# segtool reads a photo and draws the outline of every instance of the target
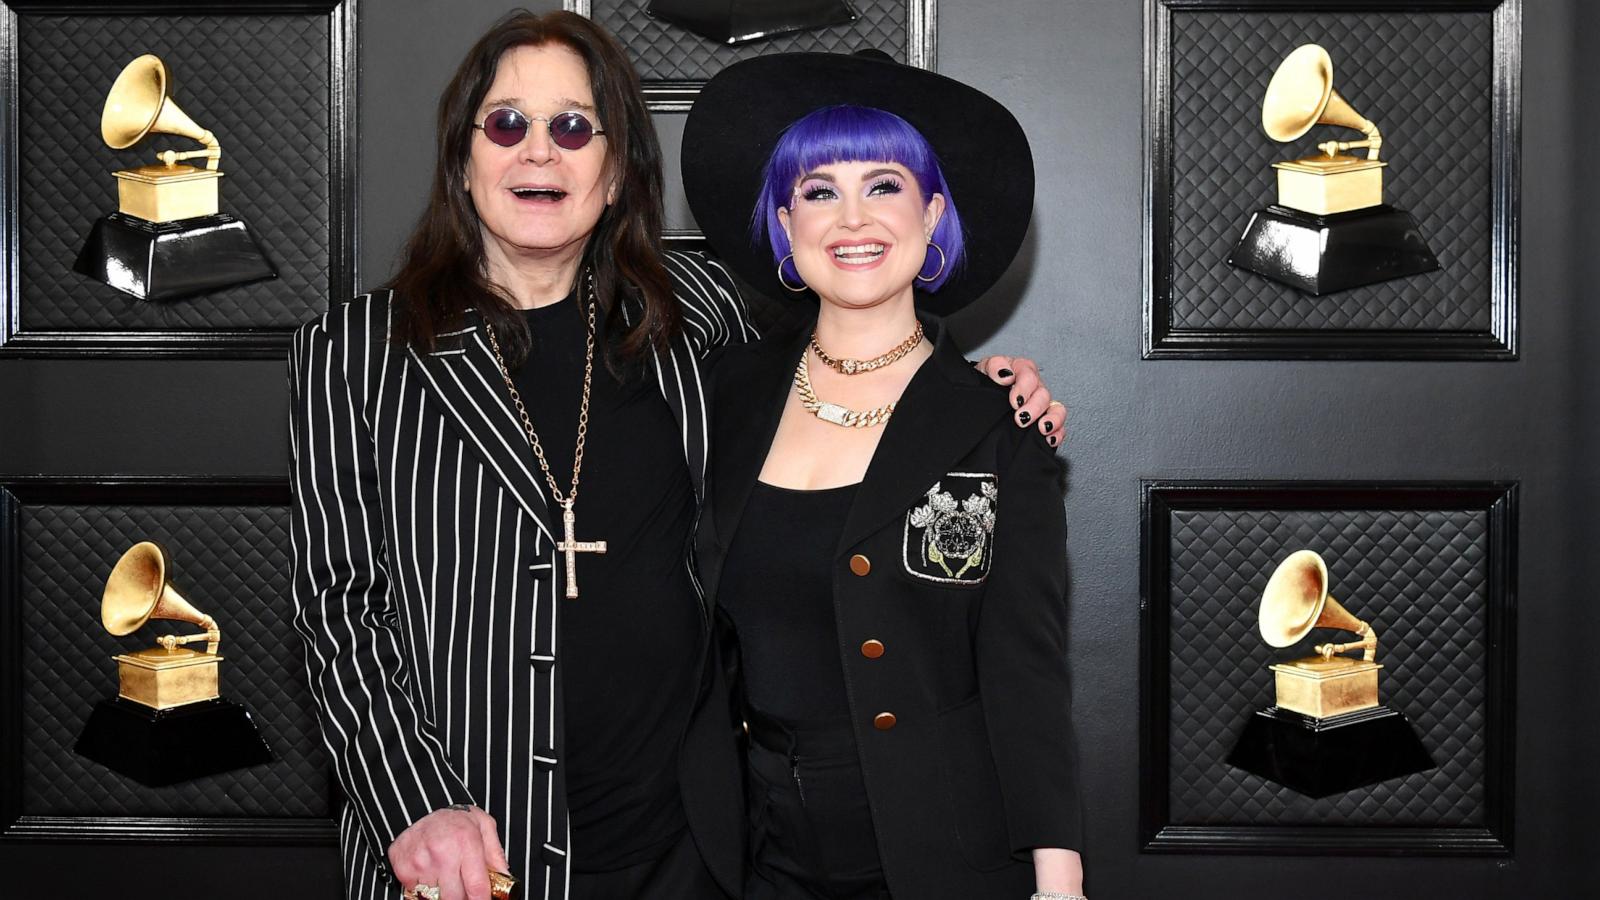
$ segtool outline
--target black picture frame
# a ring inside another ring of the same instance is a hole
[[[328,100],[330,116],[328,140],[330,207],[328,211],[328,282],[324,299],[353,296],[358,281],[356,224],[357,186],[355,138],[358,133],[357,0],[243,0],[237,3],[203,0],[193,3],[159,0],[141,2],[22,0],[0,0],[0,250],[0,356],[68,358],[95,357],[282,358],[290,343],[293,327],[236,327],[192,329],[86,330],[25,327],[22,321],[27,298],[22,296],[19,275],[19,69],[17,52],[20,20],[37,16],[102,15],[141,17],[216,15],[239,17],[292,14],[324,14],[329,22]],[[103,97],[85,100],[97,105]]]
[[[1522,0],[1163,0],[1145,0],[1144,157],[1142,217],[1143,301],[1142,354],[1145,359],[1338,359],[1517,360],[1520,190]],[[1173,325],[1173,161],[1171,43],[1174,16],[1216,12],[1251,14],[1274,12],[1492,13],[1493,28],[1489,212],[1488,324],[1486,328],[1455,330],[1328,328],[1193,328]]]
[[[1510,856],[1513,849],[1515,746],[1516,589],[1518,485],[1514,482],[1369,482],[1145,480],[1141,482],[1140,773],[1140,850],[1146,853],[1227,854],[1435,856]],[[1171,524],[1173,512],[1254,510],[1461,510],[1485,512],[1487,521],[1487,577],[1483,808],[1482,827],[1372,827],[1333,822],[1318,826],[1208,825],[1173,824],[1170,811],[1171,619]]]
[[[288,506],[292,500],[287,479],[164,477],[87,477],[7,476],[0,478],[0,842],[68,842],[277,846],[333,846],[338,830],[333,818],[284,817],[268,818],[203,816],[31,815],[23,811],[24,678],[21,517],[30,505],[197,505]],[[335,809],[335,797],[328,797],[327,809]]]
[[[906,20],[907,52],[907,64],[931,70],[936,69],[937,55],[937,12],[938,0],[904,0]],[[668,80],[644,78],[642,86],[649,110],[659,113],[687,113],[705,82],[698,80]],[[594,0],[564,0],[564,8],[589,18],[593,17]],[[603,4],[611,0],[600,0]]]

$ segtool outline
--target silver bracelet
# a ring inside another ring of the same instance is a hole
[[[1078,894],[1070,894],[1050,892],[1038,892],[1031,895],[1031,900],[1088,900],[1085,896]]]

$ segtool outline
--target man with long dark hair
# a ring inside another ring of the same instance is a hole
[[[701,368],[715,347],[756,337],[736,289],[722,267],[700,255],[661,250],[662,158],[637,78],[617,41],[579,15],[517,13],[498,23],[472,47],[440,99],[436,162],[429,200],[389,288],[341,305],[297,332],[291,364],[296,627],[306,640],[309,677],[335,770],[349,800],[339,821],[349,897],[489,897],[491,870],[515,872],[527,897],[700,898],[740,891],[742,822],[732,717],[689,727],[696,704],[728,702],[688,545],[704,483],[707,428]],[[1036,377],[1018,363],[1017,419],[1059,429],[1061,420],[1032,389]]]

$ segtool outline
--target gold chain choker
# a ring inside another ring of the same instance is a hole
[[[846,376],[873,371],[889,365],[904,357],[920,344],[924,336],[922,324],[918,321],[912,334],[904,341],[889,351],[877,357],[865,360],[849,359],[837,359],[831,356],[821,348],[814,330],[810,340],[810,348],[825,365]]]

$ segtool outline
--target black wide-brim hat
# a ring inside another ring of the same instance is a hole
[[[758,200],[763,170],[783,131],[814,109],[846,104],[880,109],[901,116],[923,135],[935,152],[963,226],[965,260],[935,293],[916,291],[917,306],[942,316],[968,305],[995,284],[1013,261],[1030,225],[1035,181],[1031,150],[1021,126],[1004,106],[975,88],[935,73],[872,56],[817,53],[792,53],[758,57],[730,65],[708,82],[695,100],[685,126],[681,158],[683,180],[694,217],[719,258],[749,284],[774,297],[793,296],[780,283],[769,243],[751,239],[751,216]]]

